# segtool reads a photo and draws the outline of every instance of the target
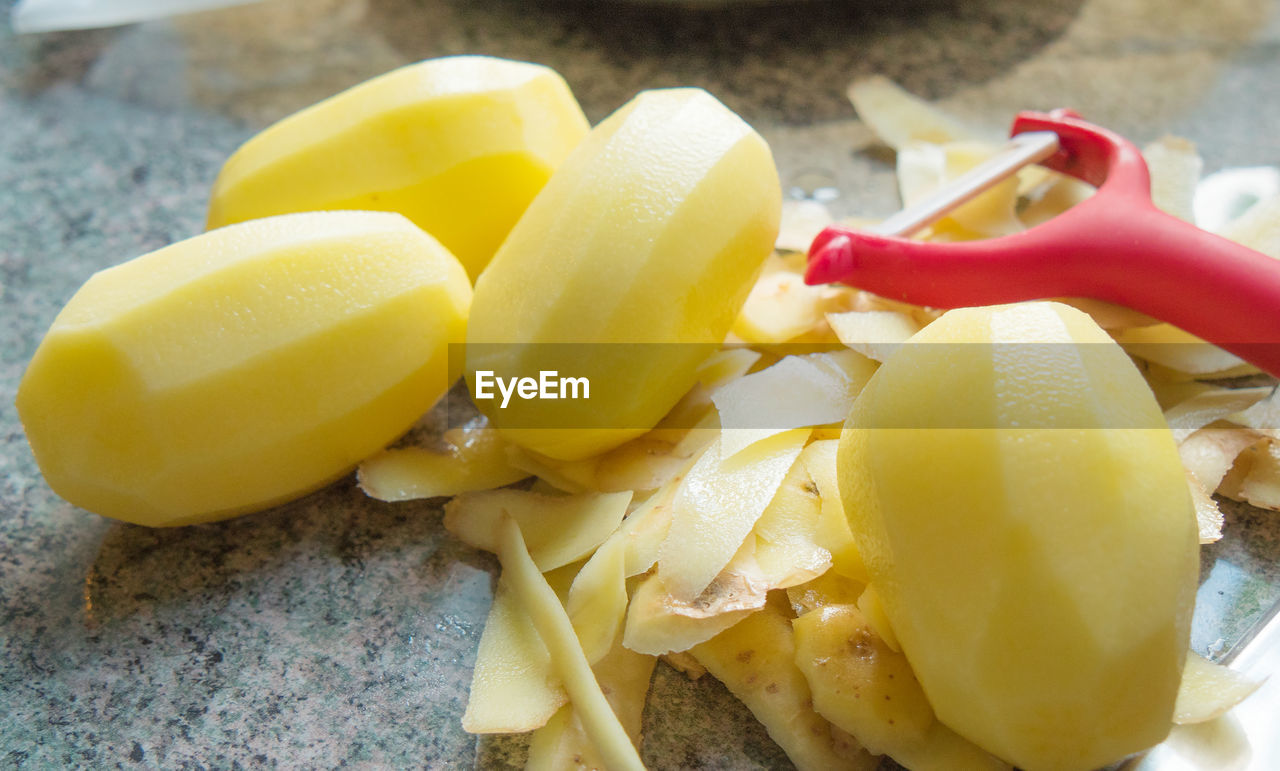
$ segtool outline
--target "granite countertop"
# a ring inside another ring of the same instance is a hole
[[[35,467],[13,407],[18,379],[53,315],[92,272],[201,231],[209,186],[223,159],[259,127],[347,86],[406,62],[438,55],[480,53],[544,62],[563,73],[595,122],[643,88],[699,84],[717,95],[767,135],[788,188],[821,182],[838,188],[837,213],[883,215],[897,207],[891,168],[842,96],[857,74],[882,73],[998,135],[1017,109],[1068,106],[1143,143],[1169,131],[1197,141],[1207,168],[1280,163],[1280,13],[1266,0],[998,0],[809,2],[700,9],[620,3],[533,4],[514,0],[279,0],[109,30],[18,37],[0,30],[0,278],[5,310],[0,342],[0,471],[0,767],[246,767],[250,766],[499,767],[522,762],[521,741],[470,737],[459,727],[474,653],[490,600],[496,563],[443,532],[440,507],[428,501],[387,506],[366,498],[349,479],[280,509],[224,523],[157,531],[109,521],[76,509],[53,496]],[[694,683],[660,665],[652,689],[663,709],[646,713],[646,760],[655,768],[774,768],[788,763],[747,712],[710,677]],[[1219,653],[1280,597],[1280,519],[1236,506],[1228,510],[1227,539],[1207,548],[1193,646]]]

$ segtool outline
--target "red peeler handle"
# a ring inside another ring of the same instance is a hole
[[[1043,164],[1099,187],[1096,194],[1054,219],[1018,234],[979,241],[941,244],[916,241],[832,226],[821,233],[811,247],[807,283],[845,282],[893,299],[941,308],[992,304],[1065,296],[1091,297],[1125,305],[1170,323],[1226,349],[1270,373],[1280,377],[1280,261],[1215,235],[1158,210],[1151,202],[1148,170],[1139,150],[1127,140],[1062,110],[1049,114],[1027,112],[1019,114],[1010,133],[1047,130],[1057,133],[1061,148]]]

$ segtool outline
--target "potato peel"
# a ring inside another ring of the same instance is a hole
[[[656,661],[655,657],[636,653],[617,644],[593,669],[608,702],[635,747],[641,747],[642,717],[650,680]],[[532,735],[525,768],[529,771],[561,771],[565,769],[604,769],[604,764],[587,735],[573,706],[565,705],[546,724]]]
[[[1196,186],[1200,179],[1203,163],[1193,143],[1183,138],[1167,135],[1143,147],[1142,152],[1150,174],[1152,202],[1163,211],[1185,221],[1194,223],[1193,202]]]
[[[921,324],[906,313],[886,310],[871,310],[826,314],[826,320],[843,345],[877,362],[883,362],[896,351],[898,347],[921,329]]]
[[[357,470],[357,479],[362,491],[376,499],[391,502],[456,495],[466,492],[492,489],[516,482],[528,476],[526,472],[507,464],[506,445],[494,428],[472,428],[468,429],[452,429],[444,434],[445,448],[441,451],[417,447],[410,447],[385,450],[363,461]]]
[[[829,209],[821,201],[807,200],[785,200],[782,205],[780,229],[775,243],[777,250],[801,253],[807,252],[814,238],[826,227],[833,223],[834,219]]]
[[[632,492],[567,496],[551,496],[522,490],[497,490],[460,495],[446,504],[444,524],[449,531],[471,546],[496,553],[499,546],[499,527],[503,519],[513,517],[527,535],[527,544],[535,562],[544,572],[587,557],[617,528],[632,497]]]
[[[731,458],[723,459],[716,443],[708,448],[681,482],[672,500],[670,530],[658,551],[658,573],[674,596],[682,601],[692,601],[701,594],[733,557],[762,514],[804,445],[809,429],[797,429],[782,433],[755,444]]]
[[[1246,410],[1270,395],[1272,389],[1267,387],[1255,388],[1217,389],[1202,392],[1180,403],[1164,412],[1165,419],[1173,433],[1175,441],[1182,442],[1198,430],[1216,421]]]
[[[1256,203],[1236,219],[1230,222],[1219,233],[1224,237],[1280,260],[1280,196],[1272,196]]]
[[[590,740],[608,768],[623,771],[644,771],[644,766],[634,745],[607,701],[581,647],[569,618],[554,591],[539,571],[525,545],[520,527],[513,518],[506,516],[498,524],[498,556],[505,574],[509,574],[512,592],[525,610],[543,643]]]
[[[520,605],[505,577],[501,577],[481,636],[462,725],[467,732],[476,734],[525,732],[539,728],[569,700],[559,683],[549,682],[551,667],[550,655],[528,616]]]
[[[1248,472],[1241,481],[1238,489],[1240,498],[1254,506],[1274,511],[1280,511],[1280,446],[1272,441],[1261,445],[1254,445],[1252,461]]]
[[[683,601],[673,596],[663,583],[660,575],[652,574],[642,580],[631,597],[623,635],[623,645],[634,651],[655,655],[688,650],[753,614],[766,603],[765,586],[739,574],[717,577],[700,596],[691,601]]]
[[[565,606],[587,659],[593,666],[609,653],[621,631],[628,602],[625,571],[626,540],[610,537],[590,557],[576,576],[569,590]]]
[[[876,364],[854,350],[785,356],[775,364],[725,385],[712,398],[719,412],[722,429],[720,446],[722,459],[730,458],[756,442],[791,429],[843,422],[858,394],[875,371]]]
[[[763,275],[753,286],[741,311],[733,326],[733,333],[747,342],[772,344],[785,342],[798,338],[824,321],[819,305],[823,295],[823,288],[806,284],[801,274],[789,271],[777,271]]]
[[[1156,325],[1122,330],[1113,337],[1130,353],[1151,362],[1162,365],[1176,371],[1199,377],[1221,376],[1246,365],[1241,359],[1169,324],[1161,323]]]
[[[1202,482],[1191,471],[1187,470],[1187,480],[1195,513],[1199,543],[1204,544],[1216,542],[1221,539],[1224,517],[1218,505]]]
[[[879,761],[854,741],[851,747],[849,737],[834,734],[830,723],[815,711],[809,684],[795,663],[795,644],[790,621],[783,610],[772,603],[692,650],[695,658],[749,708],[800,771],[826,771],[830,769],[857,769],[868,771],[877,767]]]
[[[939,144],[951,141],[982,138],[979,133],[920,98],[906,91],[884,76],[872,76],[854,81],[847,89],[847,95],[862,121],[869,126],[879,139],[894,149],[900,149],[914,140]]]
[[[1221,716],[1253,693],[1261,686],[1263,679],[1250,677],[1237,671],[1209,661],[1192,651],[1188,653],[1181,685],[1176,701],[1173,722],[1179,725],[1202,723]]]
[[[821,512],[815,541],[832,555],[832,569],[844,576],[865,583],[869,580],[869,574],[852,534],[840,495],[836,462],[838,445],[838,439],[811,442],[800,455],[800,462],[805,466],[818,490],[821,501]]]

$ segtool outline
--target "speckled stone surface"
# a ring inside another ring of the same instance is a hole
[[[891,171],[842,95],[854,74],[884,73],[998,135],[1016,109],[1069,105],[1141,142],[1171,131],[1198,141],[1209,168],[1280,163],[1280,14],[1275,3],[1258,0],[1002,0],[804,3],[695,10],[632,3],[533,4],[514,0],[277,0],[242,8],[116,29],[18,38],[0,30],[0,435],[0,767],[508,767],[523,762],[520,740],[471,738],[460,727],[472,659],[491,595],[495,562],[444,533],[437,504],[384,505],[365,498],[349,479],[278,510],[219,524],[159,532],[108,521],[66,505],[50,492],[35,467],[12,404],[21,371],[57,310],[92,272],[200,231],[209,186],[222,160],[256,128],[335,91],[405,62],[443,54],[482,53],[541,61],[563,72],[595,121],[643,88],[687,84],[706,86],[767,134],[787,184],[819,172],[840,188],[839,213],[883,214],[897,207]],[[741,706],[710,678],[695,682],[659,666],[646,722],[646,761],[654,768],[777,768],[788,762]],[[1280,526],[1266,513],[1234,507],[1228,511],[1227,540],[1207,548],[1193,644],[1200,651],[1221,652],[1280,596]]]

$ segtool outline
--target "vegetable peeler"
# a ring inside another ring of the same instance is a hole
[[[1221,347],[1273,375],[1280,376],[1280,261],[1211,233],[1157,209],[1151,200],[1149,171],[1138,148],[1120,135],[1087,122],[1070,109],[1047,112],[1021,112],[1012,124],[1010,147],[915,205],[868,230],[828,226],[810,246],[806,283],[844,282],[889,298],[940,308],[983,305],[1056,297],[1088,297],[1124,305],[1172,324]],[[909,235],[1028,164],[1037,163],[1095,186],[1097,193],[1052,219],[1019,233],[984,240],[944,244],[910,240]]]

